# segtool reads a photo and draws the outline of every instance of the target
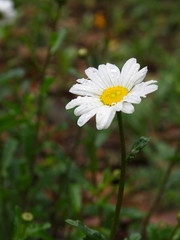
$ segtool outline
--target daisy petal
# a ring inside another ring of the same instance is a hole
[[[120,71],[119,69],[116,65],[108,63],[106,64],[108,75],[109,73],[109,77],[110,77],[112,82],[114,86],[116,86],[120,85]]]
[[[121,85],[126,87],[127,86],[130,79],[133,75],[137,73],[140,67],[140,65],[138,64],[136,59],[134,58],[132,58],[128,60],[124,65],[122,69],[120,78],[121,84]]]
[[[102,106],[98,111],[96,115],[96,126],[98,130],[107,129],[110,125],[114,117],[116,111],[115,111],[114,107],[106,106]]]
[[[154,84],[147,86],[144,93],[146,95],[155,91],[158,89],[158,86]]]
[[[130,89],[137,84],[141,83],[144,79],[146,75],[148,70],[147,67],[145,67],[139,71],[134,75],[131,77],[127,85],[128,90],[132,90]]]
[[[97,101],[94,101],[82,104],[74,110],[74,114],[77,116],[83,115],[84,114],[94,109],[95,108],[99,107],[103,105],[102,102],[100,102],[97,98]]]
[[[98,108],[96,108],[80,116],[77,122],[78,126],[82,127],[85,123],[89,121],[97,112],[98,110]]]
[[[151,81],[143,82],[141,83],[136,85],[131,91],[131,93],[137,96],[144,97],[146,97],[146,95],[157,90],[158,88],[159,87],[155,84],[151,84],[154,83],[158,82],[154,80],[149,80]]]
[[[69,92],[71,92],[71,93],[79,95],[92,96],[101,94],[102,90],[97,86],[95,86],[90,82],[92,81],[86,80],[88,81],[87,83],[79,84],[75,84],[70,88]]]
[[[94,82],[101,90],[105,90],[103,89],[106,88],[107,84],[106,86],[105,80],[104,82],[99,75],[99,71],[95,68],[89,67],[91,68],[86,69],[85,72],[89,79],[93,80],[91,81]]]
[[[77,98],[70,101],[65,107],[67,110],[73,108],[82,104],[91,103],[99,102],[99,99],[94,97],[84,97],[78,96]]]
[[[70,101],[65,107],[66,110],[73,108],[77,106],[81,103],[81,99],[84,97],[79,97],[81,96],[77,97],[77,98]]]
[[[134,107],[131,103],[127,103],[125,102],[124,101],[123,106],[121,111],[128,114],[132,114],[134,111]]]
[[[123,101],[120,102],[114,105],[114,107],[116,110],[117,111],[121,111],[123,105]]]
[[[83,78],[75,80],[78,82],[76,83],[82,83],[80,84],[87,83],[90,81],[90,80]]]
[[[107,89],[108,87],[112,87],[114,85],[113,82],[112,80],[111,82],[111,79],[108,73],[108,69],[107,69],[106,65],[102,64],[101,65],[100,64],[98,68],[99,72],[99,75],[106,85]]]
[[[137,104],[138,104],[142,101],[141,100],[140,96],[137,95],[132,93],[133,94],[130,93],[126,96],[125,96],[123,100],[126,102]]]

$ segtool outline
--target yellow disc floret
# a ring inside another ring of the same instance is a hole
[[[129,93],[128,92],[127,88],[120,86],[115,86],[117,87],[112,87],[108,88],[103,91],[101,97],[100,95],[100,100],[101,100],[103,104],[111,106],[123,100],[124,96],[125,96]]]

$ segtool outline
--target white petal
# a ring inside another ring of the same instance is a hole
[[[102,90],[104,90],[107,86],[104,80],[100,78],[102,77],[99,76],[99,71],[95,68],[89,67],[91,68],[86,69],[85,72],[89,79],[93,80],[91,81],[93,82]]]
[[[96,115],[96,126],[98,130],[107,129],[110,125],[113,119],[116,112],[114,107],[106,106],[102,106],[98,111]]]
[[[121,111],[128,114],[132,114],[134,111],[134,106],[130,103],[123,102],[123,106]]]
[[[94,109],[103,105],[103,104],[100,100],[96,99],[98,100],[93,102],[94,101],[92,101],[88,103],[84,103],[79,106],[74,110],[74,114],[77,116],[79,116],[88,112],[89,112]]]
[[[77,97],[77,98],[70,101],[65,107],[66,110],[73,108],[77,106],[81,103],[81,99],[84,97]]]
[[[80,116],[77,122],[78,126],[82,127],[80,126],[82,126],[92,118],[97,112],[99,108],[96,108]]]
[[[119,102],[118,103],[114,105],[114,107],[116,110],[117,111],[121,111],[122,107],[123,101]]]
[[[77,82],[82,84],[83,83],[88,83],[89,80],[90,82],[90,80],[83,78],[75,80],[77,81]]]
[[[106,65],[102,64],[101,65],[100,64],[98,68],[99,72],[99,75],[104,82],[104,84],[105,84],[107,88],[112,87],[114,86],[113,82],[110,77],[108,73],[108,67],[107,69]]]
[[[155,84],[151,84],[154,83],[158,82],[154,80],[149,80],[151,81],[143,82],[141,83],[136,85],[130,92],[131,93],[138,96],[142,97],[146,97],[146,95],[157,90],[158,88],[159,87]]]
[[[135,64],[132,64],[130,68],[129,69],[129,70],[126,74],[124,78],[124,81],[127,81],[123,83],[126,85],[124,86],[128,86],[129,82],[130,81],[133,76],[134,78],[134,76],[138,71],[140,67],[141,66],[137,63],[133,63]]]
[[[125,96],[123,100],[126,102],[137,104],[139,104],[141,101],[141,99],[139,95],[131,93],[130,93],[126,96]]]
[[[108,74],[109,74],[110,79],[111,77],[111,81],[112,81],[114,86],[119,86],[120,84],[120,71],[119,69],[116,65],[108,63],[106,65]]]
[[[158,86],[154,84],[152,85],[150,85],[146,87],[145,91],[145,95],[146,95],[155,91],[158,89]]]
[[[148,70],[147,67],[145,67],[143,68],[130,78],[129,83],[128,81],[126,88],[127,86],[128,90],[131,90],[133,86],[135,86],[137,84],[141,83],[144,79],[146,75]]]
[[[88,79],[86,83],[78,84],[76,84],[71,87],[69,91],[70,92],[74,94],[81,95],[90,96],[99,95],[103,92],[102,91],[98,86],[94,86],[94,84],[89,80]]]
[[[65,107],[66,109],[70,109],[82,104],[91,103],[99,102],[99,99],[98,98],[90,97],[84,97],[78,96],[77,98],[70,101]]]
[[[126,87],[127,86],[130,79],[133,75],[137,73],[140,67],[140,65],[138,64],[136,59],[134,58],[132,58],[130,59],[126,62],[122,68],[120,79],[121,83],[121,85]]]

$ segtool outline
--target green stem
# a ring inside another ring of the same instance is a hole
[[[176,162],[177,161],[170,160],[168,166],[164,175],[161,183],[159,187],[159,189],[155,198],[154,201],[153,201],[149,211],[145,217],[142,224],[142,233],[143,239],[146,239],[146,231],[147,225],[148,225],[152,215],[156,209],[163,195],[167,181],[168,181],[172,170]],[[175,152],[174,156],[178,155],[179,147],[180,146],[178,146]]]
[[[122,113],[121,112],[117,112],[117,116],[119,129],[120,142],[121,154],[121,170],[119,182],[118,196],[116,205],[114,217],[111,230],[110,239],[110,240],[114,240],[115,238],[119,222],[119,218],[122,204],[124,189],[125,182],[126,168],[126,154],[125,141],[123,127],[122,117]]]
[[[39,140],[39,135],[41,124],[41,119],[43,114],[44,98],[40,91],[37,93],[36,102],[37,107],[36,112],[36,116],[35,130],[33,147],[34,151],[32,151],[32,153],[30,157],[30,170],[32,178],[32,184],[34,184],[35,178],[35,170],[34,168],[37,155],[37,148]],[[40,73],[39,80],[39,88],[40,89],[44,82],[46,75],[46,71],[50,63],[52,57],[51,50],[50,41],[47,47],[47,54]],[[56,15],[53,21],[52,26],[52,33],[56,29],[58,21],[61,8],[61,7],[62,6],[58,5]]]
[[[42,92],[39,92],[37,98],[37,104],[36,121],[36,130],[37,136],[35,137],[38,138],[41,121],[41,118],[43,113],[44,97],[41,93]],[[44,82],[46,75],[46,71],[48,67],[52,57],[51,52],[51,47],[50,42],[47,48],[47,53],[41,72],[39,78],[39,89],[40,89]],[[52,24],[52,33],[56,29],[60,12],[61,7],[58,4],[56,15],[54,20]],[[35,142],[38,140],[36,138],[36,141]]]
[[[180,221],[175,227],[172,232],[170,236],[169,240],[173,240],[173,239],[177,232],[180,228]]]

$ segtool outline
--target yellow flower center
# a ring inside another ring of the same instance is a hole
[[[123,100],[124,96],[125,96],[129,93],[128,92],[127,88],[120,86],[115,86],[117,87],[112,87],[105,89],[100,97],[100,101],[101,100],[103,104],[111,106],[114,104],[115,104]]]

